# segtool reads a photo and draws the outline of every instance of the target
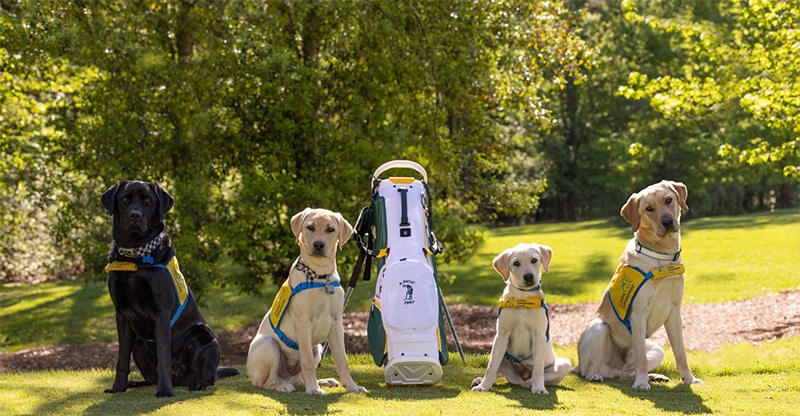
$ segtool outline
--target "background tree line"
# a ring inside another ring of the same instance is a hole
[[[246,291],[257,291],[264,282],[283,279],[296,249],[287,222],[292,214],[309,205],[341,211],[351,222],[370,198],[370,175],[379,164],[398,157],[416,160],[428,169],[435,204],[434,229],[446,248],[442,261],[468,257],[480,239],[466,224],[543,220],[575,220],[615,215],[627,194],[663,177],[683,181],[692,189],[692,216],[739,213],[798,205],[799,59],[796,52],[800,6],[790,1],[505,1],[371,1],[123,0],[111,2],[83,0],[1,0],[0,5],[0,204],[0,273],[5,277],[85,273],[99,277],[110,239],[110,222],[99,203],[99,195],[119,178],[160,181],[177,199],[167,221],[194,290],[202,294],[211,284],[234,285]],[[350,246],[342,260],[354,257]]]

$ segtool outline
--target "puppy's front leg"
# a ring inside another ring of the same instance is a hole
[[[649,378],[647,364],[645,335],[646,331],[646,315],[643,313],[634,314],[638,319],[631,319],[631,329],[633,356],[635,375],[635,379],[632,387],[638,389],[649,390],[651,387],[649,383]]]
[[[508,349],[509,339],[508,335],[498,332],[494,339],[489,361],[485,375],[478,385],[474,386],[472,389],[473,391],[484,392],[489,391],[495,382],[497,377],[498,370]]]
[[[545,334],[536,334],[533,341],[533,364],[531,381],[531,392],[535,394],[549,394],[545,387],[544,378],[544,372],[546,357],[545,351],[546,343],[546,338]]]
[[[318,383],[315,370],[316,370],[317,362],[314,357],[314,345],[312,345],[312,324],[309,320],[299,319],[295,326],[299,353],[301,370],[307,394],[320,395],[324,394]]]
[[[345,390],[349,392],[361,393],[367,391],[365,387],[357,385],[351,375],[345,349],[344,340],[344,333],[341,318],[334,319],[328,338],[329,346],[336,366],[337,372]]]
[[[665,323],[665,329],[671,346],[673,350],[676,366],[680,373],[683,384],[693,384],[702,383],[702,380],[695,378],[688,364],[682,330],[682,319],[680,311],[680,306],[672,309]]]

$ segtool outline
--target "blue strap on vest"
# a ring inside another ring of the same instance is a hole
[[[281,341],[290,348],[297,350],[299,349],[298,344],[287,336],[280,328],[284,314],[288,308],[288,302],[286,306],[283,310],[277,326],[272,323],[272,320],[269,320],[272,328]],[[299,284],[292,289],[289,300],[296,294],[304,290],[308,289],[330,287],[341,287],[340,282],[336,281],[327,283],[315,282],[306,282]]]
[[[170,321],[170,327],[172,327],[179,318],[185,308],[185,307],[188,302],[188,297],[181,303],[178,293],[178,289],[175,282],[174,277],[172,280],[175,291],[176,297],[178,299],[179,305],[175,313]],[[151,266],[166,269],[171,275],[172,273],[166,265],[162,264],[154,264]]]

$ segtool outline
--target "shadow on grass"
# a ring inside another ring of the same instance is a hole
[[[705,405],[702,398],[692,390],[691,386],[680,383],[676,385],[666,385],[662,383],[651,383],[651,390],[643,390],[633,389],[631,386],[632,381],[609,380],[603,383],[620,390],[620,392],[632,398],[650,402],[657,408],[667,412],[682,414],[709,414],[713,413],[712,409]],[[669,375],[672,379],[675,375]]]
[[[491,391],[483,394],[497,394],[509,399],[517,402],[519,406],[510,406],[513,407],[519,407],[520,410],[555,410],[559,404],[558,391],[571,391],[572,389],[561,385],[555,386],[547,386],[548,395],[532,394],[530,390],[524,387],[506,382],[502,384],[496,384],[492,387]]]

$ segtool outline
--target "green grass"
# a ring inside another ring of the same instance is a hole
[[[373,365],[368,355],[350,355],[351,370],[356,381],[370,390],[365,394],[347,394],[340,388],[326,389],[326,395],[313,397],[300,393],[279,393],[257,389],[250,384],[246,375],[224,379],[205,392],[189,392],[185,387],[176,388],[174,398],[156,399],[154,386],[132,389],[123,394],[109,395],[101,392],[113,382],[111,369],[84,371],[61,371],[0,374],[0,414],[119,414],[187,415],[202,414],[247,415],[252,414],[442,415],[498,414],[507,415],[528,414],[611,415],[710,414],[740,415],[749,414],[798,414],[797,405],[800,401],[800,341],[796,338],[769,343],[763,346],[735,345],[714,353],[690,353],[689,359],[696,375],[704,380],[704,384],[685,386],[676,381],[679,377],[669,354],[660,370],[674,380],[665,384],[654,384],[652,391],[635,391],[628,382],[608,381],[601,384],[588,382],[571,373],[558,387],[550,388],[547,396],[532,395],[527,389],[507,384],[502,378],[489,393],[473,393],[469,388],[472,378],[482,375],[488,360],[487,355],[469,355],[466,366],[453,354],[440,383],[425,387],[386,387],[381,370]],[[319,377],[334,377],[335,372],[332,360],[328,356],[318,371]],[[558,349],[560,355],[576,360],[574,348]]]
[[[212,390],[198,393],[176,388],[176,398],[156,400],[151,386],[112,396],[101,392],[112,383],[112,370],[0,373],[0,414],[323,414],[327,413],[354,414],[568,414],[572,415],[720,413],[725,414],[800,414],[800,336],[756,346],[737,344],[712,353],[690,352],[690,363],[696,375],[707,383],[685,387],[674,381],[645,392],[631,390],[629,382],[587,383],[571,373],[549,396],[539,397],[501,380],[489,394],[472,393],[468,387],[472,378],[482,375],[489,358],[485,355],[470,355],[465,366],[455,354],[446,368],[442,382],[434,386],[413,388],[385,387],[381,371],[366,354],[349,357],[355,379],[371,391],[365,395],[344,394],[343,389],[330,389],[325,396],[309,398],[304,394],[282,394],[254,389],[245,375],[220,381]],[[685,303],[732,301],[799,287],[800,210],[786,210],[773,213],[688,220],[683,223],[683,258],[687,266]],[[495,304],[503,285],[490,263],[497,253],[520,242],[536,242],[552,246],[555,252],[550,274],[545,275],[543,286],[549,303],[597,302],[631,233],[626,223],[618,220],[484,229],[486,240],[475,257],[465,264],[439,266],[441,271],[452,279],[441,284],[448,303]],[[3,285],[0,289],[0,353],[41,345],[115,340],[113,309],[103,281],[62,281],[35,285]],[[201,310],[217,332],[260,320],[270,304],[276,288],[268,286],[260,296],[245,296],[229,288],[211,291]],[[374,288],[374,280],[359,283],[347,310],[367,310]],[[675,379],[679,377],[669,354],[660,370]],[[320,370],[320,377],[335,376],[332,362],[327,357]],[[578,362],[574,346],[563,346],[557,353]],[[350,270],[340,271],[346,280]]]

